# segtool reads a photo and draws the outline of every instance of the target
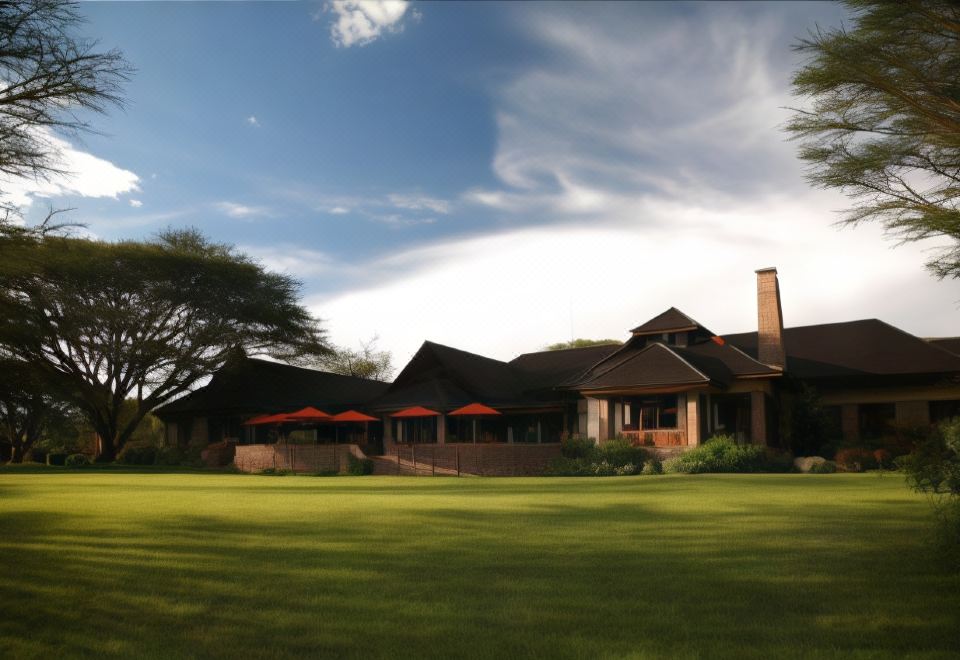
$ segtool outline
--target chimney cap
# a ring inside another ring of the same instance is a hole
[[[777,268],[772,266],[771,267],[767,267],[758,269],[754,272],[758,274],[767,272],[771,272],[775,273],[777,272]]]

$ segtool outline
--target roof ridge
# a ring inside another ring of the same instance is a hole
[[[594,344],[589,346],[571,347],[560,349],[545,349],[538,351],[531,351],[524,353],[518,355],[510,361],[510,363],[522,357],[530,355],[551,354],[573,351],[578,351],[602,348],[606,348],[619,347],[623,346],[626,342],[620,342],[619,344],[615,343]]]
[[[389,384],[389,382],[357,376],[348,375],[315,368],[288,364],[288,363],[252,357],[245,357],[244,360],[248,361],[252,361],[262,365],[291,369],[317,374],[322,374],[342,378],[346,378],[374,383],[380,383]]]

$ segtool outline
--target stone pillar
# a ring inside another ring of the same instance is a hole
[[[444,445],[446,436],[446,415],[442,414],[439,416],[434,418],[438,426],[437,429],[437,445]]]
[[[189,443],[192,446],[206,446],[209,442],[209,434],[208,421],[206,417],[196,417],[193,421],[191,429],[191,435]]]
[[[901,424],[917,426],[926,425],[930,425],[930,406],[928,401],[907,401],[905,402],[896,402],[896,421]]]
[[[615,401],[612,405],[612,413],[613,417],[612,422],[612,437],[617,437],[621,435],[623,428],[623,403],[620,401]]]
[[[688,446],[696,446],[701,443],[700,432],[700,398],[697,393],[693,392],[686,395],[686,437]]]
[[[860,439],[859,426],[859,410],[857,404],[845,404],[841,406],[841,428],[844,441],[856,441]]]
[[[766,394],[762,391],[753,391],[751,394],[751,443],[758,445],[767,445],[767,418],[766,409],[767,405]]]

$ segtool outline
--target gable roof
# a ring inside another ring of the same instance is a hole
[[[670,307],[669,309],[631,330],[634,335],[655,334],[678,331],[701,329],[710,334],[709,330],[687,315],[674,307]]]
[[[581,375],[591,367],[620,349],[622,345],[608,344],[585,347],[557,350],[550,350],[521,354],[508,363],[523,374],[528,387],[538,390],[557,387]]]
[[[933,374],[960,372],[960,357],[933,343],[928,342],[877,319],[865,319],[855,321],[786,328],[784,332],[784,342],[787,354],[786,372],[797,377],[809,379],[888,375]],[[724,335],[724,339],[753,357],[757,355],[757,332]]]
[[[287,412],[308,406],[333,409],[363,405],[385,392],[390,384],[384,382],[336,374],[252,358],[244,357],[230,362],[215,374],[207,385],[187,395],[162,406],[154,412],[160,416],[192,412],[244,413]]]

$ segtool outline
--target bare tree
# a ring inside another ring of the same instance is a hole
[[[122,86],[133,71],[117,49],[98,53],[96,41],[77,36],[75,29],[84,22],[75,3],[57,0],[0,1],[0,172],[9,176],[41,178],[63,172],[54,133],[74,134],[92,129],[83,115],[88,112],[103,113],[110,106],[122,106]]]

